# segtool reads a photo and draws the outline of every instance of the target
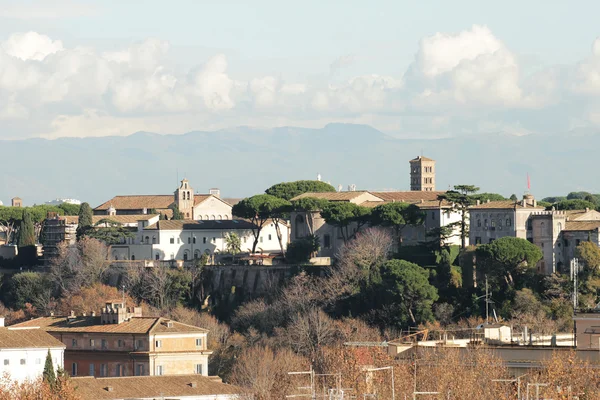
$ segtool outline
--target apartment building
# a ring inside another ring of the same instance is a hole
[[[207,338],[208,330],[159,317],[143,317],[140,307],[126,307],[122,300],[108,301],[98,316],[94,313],[78,315],[42,317],[11,326],[13,328],[37,328],[48,333],[65,345],[65,370],[73,376],[91,376],[104,377],[195,374],[208,376],[208,357],[212,352],[207,349]]]

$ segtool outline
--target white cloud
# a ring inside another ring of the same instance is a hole
[[[52,40],[47,36],[34,32],[29,32],[25,33],[16,33],[11,35],[7,40],[3,42],[1,46],[5,53],[11,56],[16,57],[22,60],[42,60],[47,56],[63,50],[62,42],[58,40]]]
[[[194,74],[193,81],[193,89],[195,93],[203,98],[205,107],[212,111],[226,110],[234,107],[235,103],[230,96],[230,92],[234,86],[233,80],[226,74],[227,66],[227,61],[224,54],[220,54],[213,57],[200,69]]]

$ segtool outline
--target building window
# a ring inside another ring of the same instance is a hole
[[[10,364],[10,363],[9,359],[4,359],[4,365],[7,366]]]
[[[207,242],[207,237],[203,237],[203,244],[206,244]]]
[[[95,376],[95,366],[94,364],[90,364],[89,367],[89,375],[91,376]]]
[[[193,241],[192,239],[193,244],[196,244],[196,238],[197,237],[193,236]]]
[[[20,359],[20,365],[26,365],[26,359]]]
[[[213,237],[212,239],[212,243],[216,243],[216,237]]]
[[[481,237],[476,237],[475,240],[475,244],[477,245],[481,244]]]
[[[502,220],[500,219],[498,219],[498,226],[501,227],[502,227]]]
[[[247,243],[247,237],[244,237],[243,240],[244,243]]]
[[[144,365],[142,364],[137,364],[136,367],[136,376],[143,376],[144,374]]]
[[[177,244],[180,244],[181,242],[180,238],[178,236],[177,240]]]
[[[184,261],[188,261],[188,253],[189,252],[185,251],[183,257]]]
[[[496,221],[492,219],[490,222],[491,222],[491,227],[494,228],[495,228],[496,224]]]
[[[175,259],[175,254],[173,253],[171,253],[171,255],[170,259],[173,260]]]
[[[164,369],[162,365],[157,365],[156,368],[156,375],[160,376],[164,374]]]
[[[189,218],[190,217],[190,213],[188,213],[190,212],[186,213],[186,217]],[[188,199],[189,199],[189,198],[188,197]]]
[[[105,364],[101,364],[100,373],[100,374],[102,377],[106,377],[108,375],[107,372],[107,365]]]
[[[77,376],[77,363],[72,363],[72,372],[71,370],[72,374],[70,375],[74,376]]]
[[[149,244],[149,238],[147,235],[145,238],[145,244]]]
[[[161,254],[157,253],[155,255],[155,260],[158,260],[156,261],[160,260],[160,255]]]
[[[329,234],[325,234],[323,237],[323,244],[324,248],[329,249],[331,246],[331,239]]]
[[[200,258],[200,253],[197,249],[194,253],[194,259],[196,259],[196,260]]]
[[[116,376],[119,377],[124,375],[123,371],[123,367],[122,364],[117,364],[116,372]]]
[[[191,244],[191,237],[188,237],[188,244]]]
[[[41,363],[41,358],[36,358],[36,365],[40,365]]]
[[[509,227],[511,226],[511,220],[512,219],[508,218],[506,220],[506,226]]]
[[[119,339],[118,342],[118,346],[119,348],[123,347],[123,340]]]
[[[569,242],[566,238],[564,241],[564,245],[565,247],[569,247]]]
[[[170,239],[170,244],[174,244],[175,243],[175,239],[176,238],[172,237]]]
[[[492,243],[495,239],[496,238],[489,238],[489,243]]]
[[[132,261],[136,260],[135,259],[135,255],[132,255],[131,258]]]
[[[581,241],[579,240],[581,239],[576,239],[576,246],[579,246]]]
[[[160,348],[162,345],[162,341],[160,340],[156,340],[155,342],[155,346],[156,348]]]
[[[89,342],[90,347],[93,348],[95,347],[95,341],[94,339],[90,339]]]
[[[260,243],[263,243],[263,238],[261,235],[260,239]]]
[[[72,347],[77,347],[78,345],[77,339],[72,339]]]
[[[272,240],[272,236],[270,233],[268,236],[268,240]]]
[[[101,341],[101,345],[102,349],[108,349],[107,342],[107,340],[106,339],[102,339]]]
[[[481,227],[481,221],[479,218],[477,221],[477,227]]]
[[[484,227],[486,227],[487,229],[488,225],[488,220],[486,219],[484,219]]]
[[[196,341],[196,345],[197,347],[201,347],[202,345],[202,340],[201,338],[197,338]]]
[[[198,217],[198,220],[202,221],[200,220],[202,220],[202,216],[200,214]]]
[[[198,374],[202,375],[203,365],[201,364],[196,364],[195,367],[195,373]]]
[[[152,244],[156,244],[156,236],[153,236],[152,239]]]

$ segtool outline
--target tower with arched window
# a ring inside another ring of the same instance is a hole
[[[175,191],[174,196],[175,203],[185,219],[193,219],[194,195],[194,190],[190,185],[188,180],[184,178],[181,182],[180,187]]]
[[[409,161],[410,165],[410,185],[411,191],[435,191],[435,160],[422,156],[416,158]]]

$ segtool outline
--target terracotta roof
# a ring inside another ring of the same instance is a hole
[[[215,196],[208,194],[195,194],[194,197],[194,205],[197,205],[202,202],[206,200],[211,197],[215,197],[216,198]]]
[[[305,193],[297,196],[291,199],[292,201],[297,200],[303,198],[317,198],[326,200],[331,201],[349,201],[365,193],[369,193],[366,191],[346,191],[342,192],[333,192],[311,193]]]
[[[416,203],[422,200],[428,201],[437,200],[438,195],[444,194],[446,191],[397,191],[395,192],[370,192],[374,195],[383,199],[387,201],[396,201]]]
[[[116,215],[112,216],[106,215],[94,215],[92,218],[92,222],[94,225],[100,221],[104,219],[108,219],[122,224],[126,224],[137,223],[137,221],[143,221],[151,219],[156,216],[159,216],[159,214],[148,214],[126,215]],[[65,220],[67,224],[78,224],[78,216],[62,216],[59,218]]]
[[[587,231],[594,230],[600,228],[600,221],[567,221],[565,225],[564,231]]]
[[[145,230],[218,230],[222,229],[227,230],[248,230],[256,227],[251,222],[239,219],[232,220],[204,220],[200,221],[184,220],[161,220],[145,228]]]
[[[427,161],[436,161],[432,159],[427,157],[421,156],[419,156],[414,159],[410,160],[410,162]]]
[[[395,202],[400,202],[413,204],[419,208],[424,209],[432,209],[447,208],[451,207],[451,203],[446,201],[433,200],[415,201],[401,201],[399,200]],[[365,201],[359,205],[368,208],[372,208],[376,207],[380,205],[394,202],[395,201],[386,201],[382,202],[374,201]]]
[[[209,377],[198,375],[166,375],[164,376],[137,376],[98,378],[90,377],[73,377],[72,382],[77,389],[77,394],[83,399],[96,399],[100,400],[153,398],[171,398],[228,395],[234,395],[241,392],[237,387],[222,383],[219,377]]]
[[[474,205],[469,208],[474,209],[521,209],[525,208],[538,209],[544,209],[544,207],[536,206],[535,208],[532,203],[528,203],[527,207],[523,207],[522,202],[515,202],[511,200],[502,200],[500,201],[496,201],[484,202],[479,205]]]
[[[37,329],[15,329],[4,327],[0,327],[0,349],[17,348],[65,348],[64,344],[43,330]]]
[[[11,326],[11,328],[30,328],[39,327],[42,331],[53,332],[103,333],[137,334],[174,332],[179,333],[191,333],[195,332],[202,333],[209,332],[205,329],[173,321],[171,329],[165,325],[168,319],[155,317],[133,317],[128,321],[117,324],[101,324],[101,316],[78,316],[72,319],[65,316],[50,316],[37,318],[17,324]]]
[[[174,201],[174,195],[127,195],[125,196],[117,196],[95,208],[94,210],[107,210],[111,205],[118,210],[136,210],[145,208],[148,209],[167,209]]]

